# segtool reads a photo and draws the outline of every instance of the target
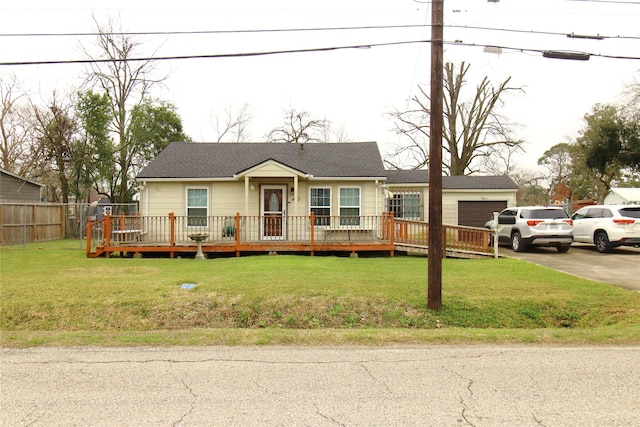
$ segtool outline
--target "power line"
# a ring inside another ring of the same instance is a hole
[[[268,29],[213,30],[169,31],[125,32],[92,32],[70,33],[0,33],[0,37],[83,37],[88,36],[95,37],[103,35],[122,36],[188,35],[225,34],[277,33],[294,32],[342,31],[361,30],[394,29],[429,28],[431,24],[402,24],[400,25],[345,26],[343,27],[322,27],[300,28]],[[532,30],[528,30],[461,25],[444,25],[445,28],[503,32],[514,33],[521,33],[539,35],[552,35],[572,37],[572,33]],[[640,36],[613,36],[597,35],[598,39],[626,39],[635,40],[640,39]]]
[[[412,28],[425,27],[425,24],[406,24],[404,25],[355,26],[335,27],[288,28],[282,29],[251,29],[229,30],[205,30],[183,31],[159,31],[137,32],[93,32],[71,33],[12,33],[0,34],[0,37],[68,37],[99,36],[103,35],[124,36],[163,35],[192,35],[215,34],[232,34],[282,32],[301,32],[351,30],[386,29]]]
[[[431,43],[431,40],[411,40],[405,41],[352,45],[298,49],[235,53],[219,54],[185,55],[130,58],[116,59],[115,62],[139,62],[194,59],[208,59],[254,57],[284,54],[323,52],[351,49],[365,49],[377,47],[405,45],[423,43]],[[41,65],[86,64],[107,63],[114,62],[114,59],[83,59],[79,60],[65,60],[31,61],[0,62],[0,66]],[[444,41],[444,44],[458,46],[491,48],[521,52],[537,53],[542,54],[550,49],[523,48],[510,46],[477,44],[454,41]],[[572,52],[576,54],[613,59],[617,59],[640,60],[640,57],[619,55],[596,54],[584,52]]]

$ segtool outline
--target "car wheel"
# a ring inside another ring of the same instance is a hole
[[[570,245],[561,245],[556,247],[558,252],[561,253],[565,253],[569,251],[570,247]]]
[[[525,245],[522,241],[521,235],[519,232],[515,232],[512,236],[511,241],[511,245],[513,250],[517,252],[521,252],[525,250]]]
[[[603,231],[598,231],[595,236],[594,240],[597,250],[601,253],[608,253],[612,251],[612,246],[609,241],[607,233]]]

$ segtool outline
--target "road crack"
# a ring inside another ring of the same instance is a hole
[[[191,401],[188,410],[176,421],[172,424],[174,427],[179,425],[192,413],[195,408],[195,403],[197,396],[191,387],[186,381],[187,374],[185,374],[181,380],[182,384],[188,393],[191,397]]]
[[[367,366],[363,363],[358,363],[358,367],[359,365],[369,377],[377,384],[382,386],[388,392],[386,393],[392,394],[392,393],[385,381],[380,381],[377,377],[373,375]]]
[[[321,412],[319,407],[318,407],[317,403],[314,402],[314,406],[316,410],[316,414],[321,417],[334,424],[340,426],[346,426],[346,424],[340,422],[326,415]]]
[[[469,407],[467,401],[474,398],[474,393],[472,388],[474,384],[474,380],[466,377],[455,371],[450,369],[448,369],[443,366],[442,369],[446,372],[452,373],[457,376],[462,380],[466,381],[466,390],[468,395],[465,399],[465,395],[462,393],[459,394],[459,402],[461,406],[461,421],[465,422],[469,425],[475,427],[475,424],[470,420],[468,415]]]

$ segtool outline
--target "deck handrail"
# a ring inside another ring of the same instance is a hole
[[[116,216],[107,215],[98,221],[89,221],[88,226],[87,254],[91,253],[93,245],[112,249],[117,246],[131,246],[154,245],[174,247],[196,246],[189,236],[208,234],[202,245],[243,245],[270,242],[275,244],[296,242],[313,246],[315,244],[348,243],[357,244],[375,241],[395,245],[423,248],[428,248],[428,223],[421,221],[398,219],[388,211],[381,215],[345,216],[322,216],[311,213],[307,215],[279,216],[260,215],[248,216],[237,213],[233,216],[181,216],[170,213],[165,216],[127,216],[123,214]],[[443,225],[443,249],[487,254],[491,254],[491,231],[481,228]]]

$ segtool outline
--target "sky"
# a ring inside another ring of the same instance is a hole
[[[86,59],[82,46],[90,50],[95,46],[95,37],[77,35],[96,31],[94,18],[102,24],[115,19],[126,32],[163,34],[141,34],[134,37],[141,42],[140,56],[172,56],[211,55],[316,49],[334,47],[371,46],[327,51],[236,57],[156,61],[156,75],[168,77],[154,95],[175,105],[183,121],[186,133],[199,143],[216,139],[214,118],[246,104],[252,119],[250,129],[251,141],[263,141],[269,130],[283,124],[285,110],[293,108],[330,121],[335,129],[343,128],[353,141],[377,141],[384,157],[402,140],[394,131],[389,112],[406,110],[419,85],[428,85],[430,73],[431,2],[410,0],[234,0],[128,1],[60,0],[22,0],[18,2],[0,1],[0,63],[55,61]],[[537,159],[553,145],[573,139],[584,126],[583,118],[596,103],[620,103],[627,85],[640,78],[640,0],[444,0],[444,62],[470,63],[469,90],[486,75],[496,87],[510,76],[512,86],[524,88],[522,93],[506,95],[500,113],[518,125],[514,136],[525,141],[525,152],[515,160],[522,169],[537,169]],[[76,91],[86,72],[86,64],[51,64],[43,65],[0,65],[0,78],[14,74],[34,99],[50,100],[53,92]],[[586,52],[592,55],[587,62],[544,58],[542,50]],[[603,36],[602,40],[571,38],[566,35]],[[56,37],[24,34],[71,34]],[[244,32],[248,30],[295,30],[291,31]],[[169,32],[194,32],[198,34],[165,34]]]

